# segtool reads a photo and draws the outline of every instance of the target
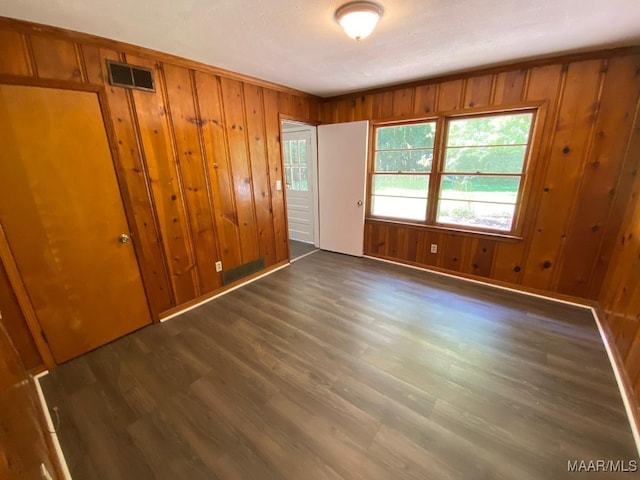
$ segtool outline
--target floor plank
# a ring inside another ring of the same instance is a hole
[[[339,479],[545,479],[584,478],[567,470],[568,460],[638,460],[634,442],[608,358],[591,315],[586,310],[374,261],[319,251],[283,269],[159,325],[153,325],[63,365],[41,380],[49,406],[58,406],[61,420],[59,436],[74,479]],[[631,478],[625,473],[589,474],[588,478]]]

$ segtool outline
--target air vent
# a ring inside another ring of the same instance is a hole
[[[155,92],[155,88],[152,69],[119,63],[107,60],[107,66],[109,74],[109,81],[111,85],[148,91]]]
[[[226,285],[240,279],[257,272],[263,270],[265,267],[265,261],[263,257],[231,269],[226,271],[222,272],[222,284]]]

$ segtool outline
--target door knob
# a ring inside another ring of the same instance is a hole
[[[357,206],[361,206],[363,205],[363,201],[359,200],[361,201],[357,201]]]
[[[124,233],[119,236],[119,241],[124,244],[129,242],[130,240],[130,236]]]

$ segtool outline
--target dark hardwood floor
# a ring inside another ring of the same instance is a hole
[[[74,480],[219,479],[415,479],[494,479],[635,478],[632,474],[568,473],[568,461],[605,459],[630,461],[638,456],[611,367],[592,317],[583,310],[365,259],[318,251],[288,267],[166,322],[151,326],[65,364],[41,380],[49,406],[60,406],[59,437]]]
[[[313,251],[317,250],[313,244],[309,243],[302,242],[290,239],[289,241],[290,257],[292,261],[297,259]]]

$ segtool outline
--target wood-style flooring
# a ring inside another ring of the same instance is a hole
[[[317,250],[314,244],[289,239],[290,258],[292,261],[297,259],[313,251]]]
[[[74,480],[347,479],[380,480],[624,478],[637,478],[632,474],[568,473],[568,461],[605,459],[630,461],[638,456],[612,370],[592,317],[584,310],[366,259],[355,258],[322,251],[162,324],[153,325],[65,364],[41,380],[50,407],[59,406],[59,437]]]

